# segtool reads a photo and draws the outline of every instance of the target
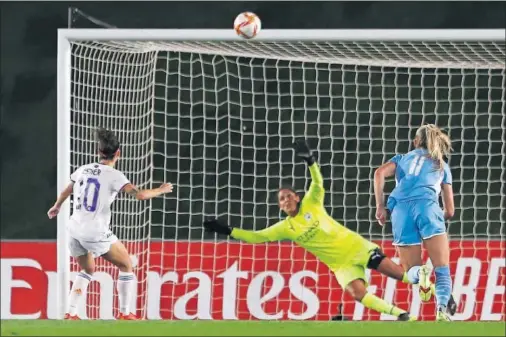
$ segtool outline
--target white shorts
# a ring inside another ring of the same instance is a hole
[[[111,232],[102,238],[98,241],[92,241],[81,239],[77,239],[71,236],[70,235],[69,242],[70,255],[73,257],[77,257],[85,255],[92,253],[94,257],[99,257],[107,253],[110,249],[111,245],[118,241],[118,238]]]

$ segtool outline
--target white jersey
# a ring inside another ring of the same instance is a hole
[[[99,240],[105,235],[110,234],[111,205],[119,191],[130,182],[123,173],[110,166],[95,163],[80,166],[71,176],[71,180],[74,182],[73,193],[73,212],[69,226],[69,230],[72,237],[79,239]]]

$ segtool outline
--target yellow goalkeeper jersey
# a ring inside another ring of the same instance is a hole
[[[325,191],[323,185],[323,179],[316,162],[310,168],[312,182],[308,192],[303,199],[298,214],[294,217],[289,216],[283,220],[263,230],[253,231],[234,228],[231,234],[233,238],[250,243],[261,243],[282,240],[291,240],[317,257],[333,271],[337,270],[355,257],[358,252],[371,249],[371,243],[357,233],[350,230],[329,216],[323,205]]]

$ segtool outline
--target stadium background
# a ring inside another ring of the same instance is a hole
[[[0,10],[1,109],[2,141],[0,222],[1,240],[55,240],[57,226],[45,216],[56,195],[56,28],[67,27],[67,10],[70,4],[65,2],[43,3],[2,2]],[[236,14],[246,9],[257,13],[262,19],[265,28],[504,28],[506,17],[505,4],[474,2],[417,2],[403,3],[365,2],[334,3],[296,2],[226,3],[219,5],[208,2],[198,3],[156,2],[149,5],[130,2],[90,3],[75,4],[85,12],[115,26],[123,28],[229,28]],[[346,218],[345,211],[361,220],[346,222],[348,227],[369,230],[373,210],[367,198],[356,198],[353,194],[357,188],[369,188],[369,170],[364,170],[358,174],[352,167],[358,158],[343,154],[348,150],[367,151],[369,145],[361,141],[333,141],[332,146],[333,155],[319,153],[325,179],[335,182],[330,193],[337,202],[328,208],[337,219]],[[50,294],[55,267],[53,242],[22,242],[2,244],[2,259],[25,257],[42,264],[41,272],[32,270],[27,278],[38,298],[35,302],[21,305],[20,299],[33,294],[13,290],[11,298],[4,297],[2,303],[13,302],[11,314],[42,312],[42,317],[55,317]],[[473,198],[473,189],[484,194],[483,185],[469,184],[468,196],[462,203],[465,213],[463,227],[450,228],[451,232],[470,236],[504,233],[504,224],[499,223],[499,211],[492,214],[475,213],[475,209],[486,208],[487,198]],[[482,124],[474,125],[474,118],[463,119],[453,119],[452,132],[466,139],[466,149],[457,141],[455,160],[469,167],[490,157],[485,153],[475,157],[489,137],[489,133],[476,131]],[[482,241],[477,244],[470,242],[454,244],[452,261],[476,257],[483,261],[501,258],[504,250],[501,246]],[[358,128],[354,125],[359,117],[348,114],[347,126],[342,126],[342,115],[335,112],[332,131],[337,135],[360,136],[371,134],[381,139],[382,128]],[[256,216],[256,220],[277,219],[277,208],[262,205],[262,198],[273,202],[272,196],[256,193],[258,208],[242,210]],[[194,190],[191,199],[189,185],[179,192],[184,200],[180,202],[181,210],[203,209],[197,200],[205,197]],[[269,119],[268,125],[256,125],[268,128],[274,142],[278,140],[276,130],[281,129],[284,135],[291,135],[292,128]],[[292,153],[288,151],[270,152],[274,172],[279,172],[275,162],[290,162]],[[254,250],[226,251],[236,260],[240,254],[262,258],[267,255],[260,247]],[[200,107],[190,110],[186,105],[180,112],[186,125],[182,129],[188,130],[192,119],[186,118],[191,111],[201,117],[206,111]],[[181,253],[176,261],[177,269],[166,261],[165,269],[186,273],[187,257]],[[470,101],[489,98],[487,90],[469,90],[461,93]],[[486,276],[479,279],[479,293],[476,298],[484,298],[485,289],[493,293],[495,282],[489,288]],[[231,174],[232,184],[254,186],[253,178],[246,176],[241,183],[240,174]],[[325,285],[331,279],[320,277],[320,289],[332,289],[333,304],[340,301],[340,293]],[[239,266],[242,270],[263,271],[262,264],[250,262]],[[495,149],[489,165],[501,166],[500,148]],[[79,28],[97,27],[81,17],[72,26]],[[434,105],[414,106],[430,116],[425,122],[435,121],[430,117]],[[208,133],[206,145],[224,144],[228,138],[211,138]],[[228,259],[221,259],[214,273],[230,268]],[[303,258],[296,259],[292,267],[285,267],[282,273],[291,275]],[[470,169],[462,172],[463,180],[474,180],[474,171]],[[491,311],[503,314],[504,296]],[[473,266],[473,273],[483,275],[489,266],[483,262],[483,268]],[[361,106],[360,123],[370,120],[365,107]],[[196,214],[194,219],[180,217],[180,223],[200,221],[202,214]],[[255,109],[255,117],[264,121],[267,113],[262,109]],[[408,133],[403,133],[402,151],[409,149]],[[472,223],[476,217],[488,217],[496,222]],[[188,227],[177,232],[179,240],[188,237]],[[173,223],[171,209],[173,202],[164,206],[169,215],[166,220]],[[238,297],[243,307],[247,287],[242,288]],[[191,268],[202,268],[200,259],[191,259]],[[489,278],[504,285],[504,273]],[[248,139],[261,148],[266,138]],[[414,100],[421,98],[422,92],[414,89],[410,97]],[[295,86],[293,90],[299,93],[316,88]],[[315,262],[304,260],[304,269],[312,270]],[[225,201],[218,206],[219,212],[226,212],[229,204]],[[173,111],[176,107],[168,104],[155,109]],[[454,103],[451,112],[460,113],[463,106]],[[201,238],[201,232],[192,229],[190,238]],[[333,307],[326,310],[322,300],[321,313],[335,313]],[[420,74],[414,73],[411,79],[414,83],[422,81]],[[459,74],[451,74],[456,87],[460,85]],[[229,195],[218,189],[218,199],[225,200]],[[373,155],[371,159],[367,161],[379,165],[381,158]],[[384,152],[394,153],[393,144],[386,144]],[[411,120],[413,128],[422,122],[418,116]],[[292,114],[292,120],[302,122],[302,114]],[[4,277],[9,288],[14,275],[10,274]],[[491,91],[492,99],[501,99],[499,91]],[[343,174],[347,174],[351,182],[343,187]],[[344,161],[349,164],[347,173],[339,169]],[[244,158],[251,160],[252,151],[244,150]],[[473,318],[482,317],[480,303]],[[174,237],[175,232],[168,230],[164,232],[166,238]],[[237,131],[244,125],[231,123],[232,130]],[[240,318],[249,318],[247,309],[240,312]],[[498,113],[501,105],[491,105],[492,112]],[[203,140],[201,132],[194,135],[195,142]],[[487,178],[499,179],[499,169]],[[481,76],[477,83],[483,87],[488,85]],[[192,245],[181,242],[183,249],[190,251]],[[198,170],[203,161],[195,161],[193,169]],[[478,102],[469,111],[483,109]],[[184,140],[190,132],[182,130],[180,135]],[[295,181],[297,189],[302,189],[303,181]],[[208,246],[210,256],[216,252],[214,246]],[[343,190],[351,195],[342,202]],[[215,123],[207,123],[211,131],[216,129]],[[464,158],[459,154],[461,150],[471,154]],[[297,175],[302,176],[303,165],[299,165]],[[349,306],[344,309],[346,316],[353,311]],[[461,176],[458,168],[454,167],[454,176]],[[294,253],[286,247],[284,257]],[[362,181],[360,185],[352,184],[357,177]],[[230,195],[237,200],[242,197],[239,193]],[[238,144],[240,139],[232,138],[230,143]],[[315,109],[315,102],[308,101],[310,108]],[[163,318],[170,311],[162,308]],[[189,151],[189,146],[182,146],[181,151]],[[252,225],[253,221],[245,221],[243,226]],[[442,114],[442,124],[449,120]],[[275,259],[269,262],[276,270]],[[376,84],[382,79],[371,77]],[[364,89],[352,86],[349,90],[359,90]],[[243,193],[244,197],[251,198],[251,193]],[[214,198],[214,190],[206,189]],[[349,99],[348,104],[355,105],[355,101]],[[297,111],[302,111],[303,106],[296,106]],[[242,151],[238,145],[232,151]],[[328,170],[330,164],[338,169]],[[309,126],[308,133],[316,134]],[[316,272],[327,274],[322,268]],[[192,70],[182,67],[187,74]],[[256,180],[264,187],[266,182]],[[39,257],[41,250],[47,256]],[[181,294],[187,291],[180,286]],[[465,275],[463,268],[458,275]],[[468,76],[472,83],[476,78]],[[201,85],[195,79],[193,85]],[[355,205],[363,206],[356,211]],[[218,170],[230,168],[219,166]],[[325,70],[318,75],[325,76]],[[239,113],[236,106],[233,113]],[[276,246],[270,252],[278,251]]]
[[[2,239],[55,239],[56,225],[44,215],[56,196],[56,28],[67,27],[67,10],[71,3],[63,2],[1,2],[1,21],[1,123],[2,127],[1,206],[0,214]],[[236,14],[246,9],[253,11],[261,17],[265,28],[497,28],[504,27],[506,17],[505,4],[498,2],[419,2],[394,3],[361,1],[344,3],[326,2],[263,2],[253,3],[229,2],[218,4],[211,2],[154,2],[148,5],[132,2],[122,3],[81,2],[77,5],[81,10],[110,24],[123,28],[229,28]],[[473,132],[474,119],[466,119],[462,125],[466,130],[452,130],[468,139],[473,139],[464,150],[474,152],[476,142],[487,140],[487,132]],[[487,225],[474,226],[454,230],[464,234],[477,234],[486,233]],[[486,206],[487,198],[468,198],[463,206]],[[332,158],[337,162],[342,161],[343,142],[334,142],[334,150],[339,152]],[[97,27],[81,17],[72,26],[80,28]],[[343,203],[331,209],[336,218],[343,218]],[[354,136],[358,131],[354,126],[336,130]],[[329,179],[341,178],[343,173],[337,170],[329,178],[330,172],[324,172]],[[465,163],[471,165],[480,157],[466,156]],[[273,208],[266,213],[273,219],[277,217],[277,210]],[[493,156],[491,164],[500,166],[500,156]],[[463,177],[472,179],[473,171],[467,169]],[[488,226],[497,235],[501,226]],[[342,186],[336,183],[334,193],[342,191]],[[475,91],[463,93],[472,100]],[[362,218],[367,218],[370,210],[365,208],[359,212],[366,212]],[[355,149],[366,144],[347,144]],[[374,136],[381,137],[380,130],[374,129]],[[354,214],[353,205],[347,205],[350,214]],[[361,129],[360,134],[368,134],[369,130]],[[367,204],[369,200],[359,200],[359,204]],[[232,175],[232,181],[239,179],[239,175]],[[476,93],[478,96],[487,95],[485,91]],[[266,112],[256,111],[259,118]],[[179,233],[181,239],[188,233]],[[259,214],[266,214],[265,210],[259,210]],[[454,105],[457,113],[461,107]],[[182,191],[184,197],[190,191]],[[475,215],[469,211],[470,219]],[[352,228],[360,225],[351,223]],[[270,127],[277,122],[272,120]],[[414,119],[413,124],[421,122]],[[175,233],[165,232],[170,236]]]

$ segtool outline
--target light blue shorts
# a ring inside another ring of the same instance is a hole
[[[444,234],[446,230],[443,211],[437,202],[430,200],[413,200],[411,201],[397,202],[393,208],[391,216],[393,235],[394,240],[392,244],[401,246],[406,245],[417,245],[422,243],[422,240],[428,239],[434,236]]]

